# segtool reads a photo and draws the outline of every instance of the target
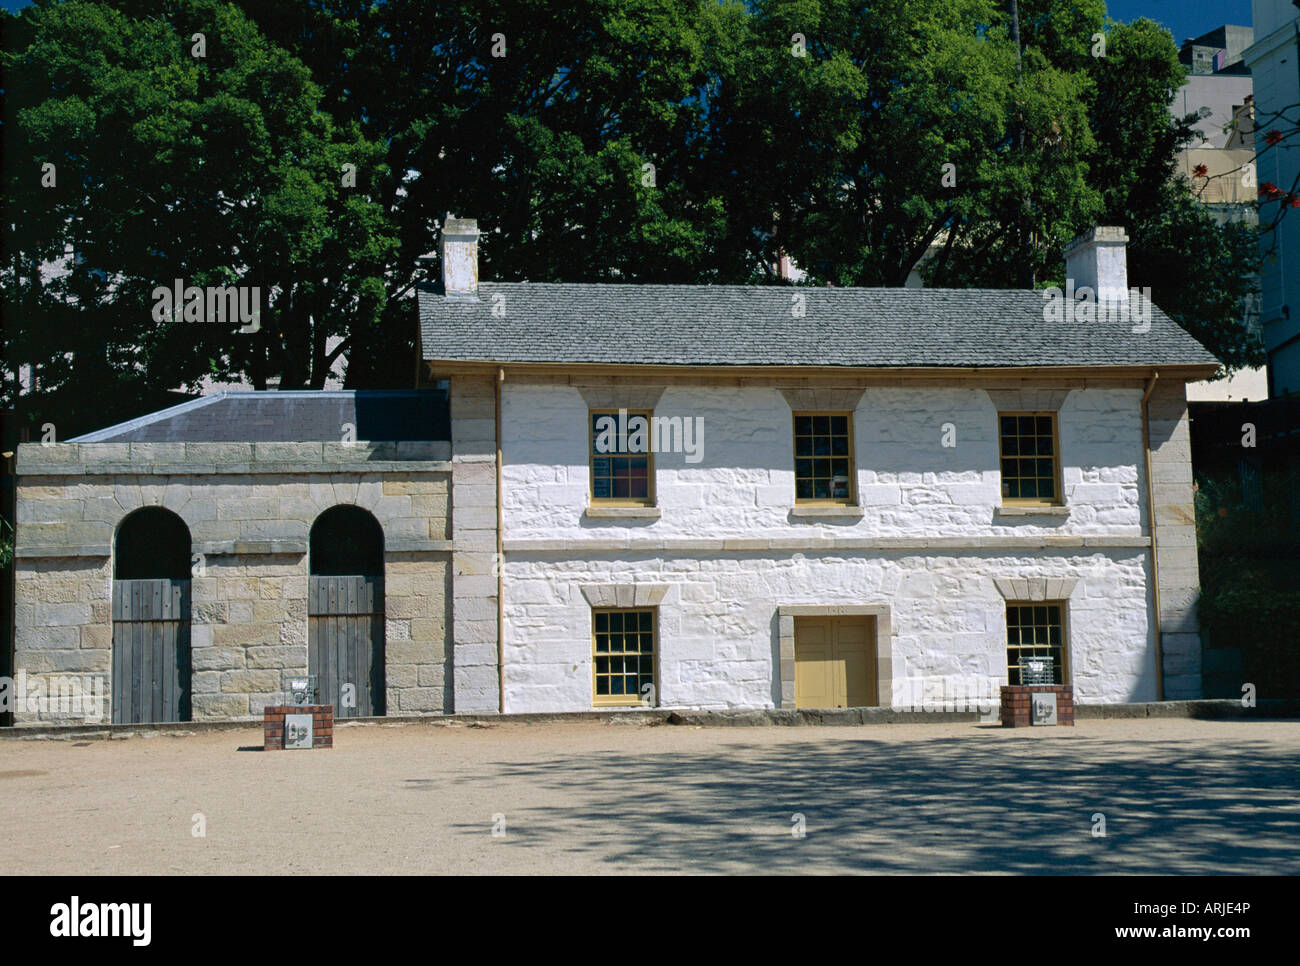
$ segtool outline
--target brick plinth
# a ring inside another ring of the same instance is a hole
[[[1003,727],[1032,727],[1032,693],[1055,693],[1057,697],[1057,725],[1074,726],[1074,703],[1072,686],[1062,685],[1024,685],[1020,686],[1001,686],[1000,720]]]
[[[264,750],[284,750],[285,715],[302,714],[313,714],[313,748],[332,748],[333,720],[333,707],[329,705],[279,705],[266,707],[264,711]]]

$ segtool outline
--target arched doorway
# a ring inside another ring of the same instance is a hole
[[[181,517],[161,507],[147,507],[131,513],[120,523],[115,540],[112,612],[111,721],[117,723],[191,721],[191,649],[190,645],[191,565],[191,536]]]
[[[315,677],[319,702],[334,705],[336,717],[384,716],[385,712],[383,546],[383,531],[377,520],[366,510],[348,504],[327,509],[315,521],[310,532],[308,603],[308,670]]]

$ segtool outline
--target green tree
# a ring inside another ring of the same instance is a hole
[[[380,207],[365,196],[366,182],[381,162],[381,152],[352,125],[338,125],[318,107],[320,92],[304,65],[271,44],[235,6],[213,0],[129,4],[130,12],[93,2],[42,4],[5,19],[6,253],[1,271],[9,333],[7,364],[40,366],[42,419],[83,399],[98,406],[151,395],[151,388],[194,384],[202,377],[247,373],[259,389],[273,375],[285,386],[322,384],[333,357],[324,350],[330,336],[345,337],[335,356],[374,329],[384,305],[383,266],[393,246]],[[156,317],[154,291],[178,278],[190,286],[239,285],[261,290],[260,332],[241,334],[239,319],[223,326]],[[67,274],[41,272],[41,263],[58,265],[71,250],[76,262]],[[344,187],[344,163],[358,166],[357,189]],[[54,164],[56,186],[41,186],[44,164]]]
[[[1264,365],[1265,356],[1261,338],[1243,324],[1243,300],[1250,292],[1259,264],[1256,232],[1249,224],[1219,221],[1196,199],[1177,165],[1178,154],[1194,136],[1190,118],[1172,118],[1168,108],[1188,71],[1178,60],[1178,48],[1169,32],[1148,19],[1139,19],[1130,24],[1111,24],[1107,33],[1107,55],[1088,64],[1095,82],[1088,112],[1098,145],[1088,159],[1091,181],[1102,194],[1101,222],[1129,227],[1129,284],[1135,287],[1149,287],[1156,303],[1219,358],[1228,369]]]

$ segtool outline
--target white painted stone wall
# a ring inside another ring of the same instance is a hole
[[[876,537],[1080,535],[1141,536],[1145,522],[1139,473],[1143,461],[1139,389],[1075,389],[1066,397],[1058,416],[1065,498],[1070,513],[1067,520],[999,516],[1000,476],[996,407],[981,388],[866,388],[854,418],[858,494],[865,511],[861,520],[799,522],[790,517],[794,494],[793,425],[789,406],[776,388],[666,388],[654,415],[704,418],[704,460],[691,466],[682,454],[656,454],[657,495],[663,518],[655,522],[584,520],[589,490],[585,403],[577,390],[568,386],[506,384],[503,390],[503,482],[507,538],[611,540],[633,536],[681,537],[718,536]],[[945,422],[955,425],[957,446],[948,449],[940,444]]]
[[[1154,637],[1150,614],[1140,399],[1136,388],[1079,388],[1068,393],[1058,414],[1067,518],[1001,516],[996,407],[982,387],[867,388],[854,415],[855,460],[862,517],[803,521],[792,517],[794,483],[791,409],[776,388],[667,387],[654,415],[704,418],[704,459],[693,466],[680,454],[656,454],[658,520],[591,519],[583,514],[588,504],[587,408],[575,387],[507,382],[503,388],[506,711],[586,710],[592,706],[591,610],[582,585],[653,583],[671,587],[659,608],[659,700],[667,707],[748,708],[780,706],[778,607],[784,605],[885,605],[891,608],[893,679],[971,675],[1005,680],[1005,602],[994,585],[994,577],[1076,577],[1066,614],[1071,681],[1081,702],[1146,701],[1156,698]],[[965,539],[963,548],[870,546],[871,541]],[[779,547],[715,545],[720,539],[784,543]],[[957,447],[941,446],[944,423],[955,424]]]
[[[659,697],[661,706],[703,708],[773,708],[780,702],[777,606],[786,605],[887,604],[891,609],[892,641],[879,643],[890,648],[895,688],[904,680],[949,677],[1005,680],[1005,601],[993,585],[993,577],[1076,577],[1079,581],[1065,608],[1071,679],[1080,702],[1105,703],[1155,700],[1154,644],[1145,593],[1150,568],[1145,550],[1137,549],[1075,554],[1056,551],[935,555],[904,551],[842,552],[821,557],[736,552],[671,558],[646,554],[600,554],[583,561],[565,561],[555,554],[506,554],[506,705],[509,712],[575,711],[592,707],[591,609],[580,589],[583,584],[661,583],[672,587],[659,608]]]

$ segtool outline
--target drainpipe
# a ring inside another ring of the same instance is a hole
[[[504,367],[499,367],[495,384],[495,428],[496,450],[495,470],[496,486],[496,557],[497,589],[497,646],[499,693],[499,713],[505,714],[504,653],[504,599],[503,594],[504,576],[503,524],[502,461],[501,437],[502,433],[502,385],[505,380]]]
[[[1162,641],[1160,618],[1160,594],[1158,578],[1156,524],[1149,427],[1149,400],[1159,377],[1158,370],[1153,370],[1141,400],[1142,431],[1147,487],[1149,518],[1149,534],[1151,546],[1151,569],[1153,590],[1157,700],[1164,700]]]

